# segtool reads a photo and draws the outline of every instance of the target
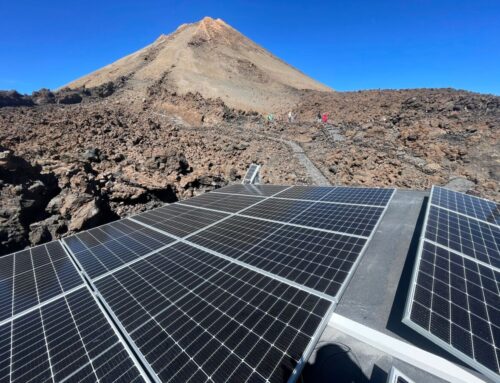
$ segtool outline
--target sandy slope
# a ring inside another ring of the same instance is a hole
[[[121,76],[128,77],[127,88],[137,92],[145,92],[147,87],[158,85],[181,94],[198,92],[205,98],[221,98],[228,106],[246,110],[255,110],[262,113],[281,111],[299,101],[299,90],[306,89],[324,91],[332,91],[328,87],[310,78],[273,55],[247,38],[220,19],[215,20],[207,17],[196,23],[183,25],[170,35],[162,35],[152,44],[101,69],[69,84],[71,88],[97,86],[109,81],[114,81]]]

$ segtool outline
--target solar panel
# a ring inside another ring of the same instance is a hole
[[[225,382],[229,381],[282,382],[287,380],[301,362],[310,345],[319,334],[331,309],[331,302],[318,297],[183,243],[179,243],[96,281],[96,286],[151,367],[157,377],[163,381],[202,381]]]
[[[255,164],[251,164],[248,169],[243,179],[243,184],[252,184],[257,175],[257,171],[259,170],[260,166]]]
[[[89,381],[140,382],[144,381],[137,367],[90,293],[83,287],[64,296],[29,311],[0,326],[0,381],[21,382],[66,381]]]
[[[346,236],[298,227],[253,219],[246,217],[232,217],[227,220],[200,232],[188,239],[191,242],[286,279],[333,297],[338,293],[361,253],[367,239],[350,236]],[[245,234],[239,234],[243,229]]]
[[[339,203],[356,204],[379,206],[385,207],[394,193],[394,189],[364,188],[338,187],[334,190],[321,199],[321,201],[335,202]]]
[[[170,244],[176,240],[128,219],[125,219],[102,226],[65,238],[64,241],[89,277],[94,278],[98,276],[123,265],[149,253],[153,252]]]
[[[432,204],[481,220],[499,225],[500,223],[500,205],[491,201],[442,188],[434,186],[432,200]]]
[[[289,221],[291,223],[310,227],[368,237],[373,231],[379,219],[384,212],[384,208],[376,207],[353,205],[342,205],[317,202],[308,209]]]
[[[290,187],[291,186],[269,185],[250,185],[234,184],[216,190],[211,193],[223,193],[236,194],[264,196],[271,196],[276,194]]]
[[[263,197],[241,195],[237,195],[216,193],[206,193],[200,196],[185,200],[179,203],[182,204],[198,207],[208,208],[231,213],[237,212],[261,201],[263,201]]]
[[[328,203],[298,200],[271,198],[239,213],[246,216],[266,219],[332,231],[368,237],[374,229],[379,219],[384,211],[383,207],[377,207]]]
[[[453,195],[458,193],[439,188],[433,187],[427,211],[424,229],[403,321],[411,327],[494,380],[498,380],[500,371],[500,269],[498,268],[500,235],[500,228],[496,225],[487,223],[472,216],[483,219],[475,203],[464,197]],[[460,214],[447,209],[451,208],[461,210]],[[442,203],[446,206],[433,205]]]
[[[270,198],[240,213],[248,216],[261,218],[283,222],[288,222],[301,213],[313,206],[314,202],[298,200],[290,200]]]
[[[274,197],[281,198],[300,199],[307,200],[316,201],[321,199],[331,192],[336,188],[332,187],[323,187],[315,186],[317,187],[307,186],[294,186],[281,192]]]
[[[432,205],[429,210],[425,237],[429,240],[495,267],[500,267],[500,227],[482,222]]]
[[[83,284],[82,279],[59,242],[51,242],[49,243],[11,254],[0,258],[0,323],[5,319],[29,309]]]
[[[160,208],[136,215],[131,218],[139,223],[145,224],[175,236],[180,237],[186,236],[228,216],[228,213],[203,210],[186,205],[176,203],[166,205]]]

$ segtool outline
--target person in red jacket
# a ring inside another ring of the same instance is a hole
[[[322,116],[322,121],[323,123],[327,123],[328,121],[328,115],[329,117],[328,113],[324,113]]]

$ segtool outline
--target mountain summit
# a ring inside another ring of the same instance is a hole
[[[155,86],[180,94],[199,92],[204,98],[220,98],[229,106],[245,110],[254,110],[264,113],[283,109],[296,104],[299,100],[300,90],[332,91],[330,88],[312,79],[275,56],[237,31],[222,20],[206,17],[199,22],[181,25],[176,31],[168,35],[161,35],[156,41],[142,49],[69,84],[70,88],[98,86],[110,81],[116,82],[120,79],[126,79],[126,87],[140,95]]]

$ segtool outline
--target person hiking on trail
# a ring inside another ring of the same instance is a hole
[[[317,122],[321,122],[322,118],[321,112],[318,111],[317,116]]]
[[[293,122],[293,116],[292,111],[289,111],[288,114],[288,122]]]
[[[329,117],[328,113],[324,113],[322,116],[322,121],[323,123],[327,123],[328,121],[328,115]]]

